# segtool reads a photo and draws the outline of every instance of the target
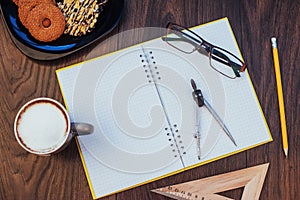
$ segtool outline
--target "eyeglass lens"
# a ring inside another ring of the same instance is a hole
[[[177,49],[186,53],[191,53],[195,51],[199,46],[202,42],[203,41],[199,38],[192,32],[186,29],[179,26],[173,25],[168,29],[168,33],[165,39],[169,44]]]
[[[237,76],[241,76],[239,74],[239,70],[243,64],[242,62],[231,54],[218,47],[214,47],[211,52],[210,59],[210,63],[213,68],[217,71],[226,76],[230,78],[236,78]]]
[[[205,48],[205,47],[201,45],[205,43],[210,45],[209,43],[202,40],[200,36],[189,30],[185,28],[175,24],[170,24],[168,28],[168,32],[166,38],[165,36],[165,41],[170,45],[179,50],[185,53],[192,53],[200,47]],[[237,58],[229,52],[221,48],[211,45],[207,51],[210,52],[209,60],[211,67],[223,75],[233,79],[240,76],[239,71],[244,64]]]

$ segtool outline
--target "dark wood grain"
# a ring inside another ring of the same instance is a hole
[[[120,23],[111,35],[134,28],[145,27],[163,27],[170,21],[187,26],[193,26],[207,22],[227,16],[230,22],[243,56],[248,65],[248,70],[274,140],[270,143],[224,159],[135,188],[104,198],[106,200],[114,200],[169,199],[150,192],[151,189],[223,173],[268,162],[270,166],[260,198],[265,200],[274,199],[300,199],[300,118],[300,98],[299,94],[300,88],[300,41],[300,0],[284,0],[244,1],[236,0],[218,1],[182,0],[142,0],[126,0],[124,14]],[[39,157],[26,153],[18,144],[14,137],[13,130],[14,118],[19,108],[27,101],[36,97],[45,96],[56,99],[62,102],[62,98],[55,74],[56,69],[84,60],[89,55],[89,51],[99,43],[95,44],[66,57],[53,61],[38,61],[30,59],[21,53],[12,42],[1,20],[0,27],[0,94],[0,128],[0,199],[92,199],[91,195],[75,142],[72,142],[68,148],[59,154],[49,157]],[[285,158],[282,149],[280,122],[278,112],[278,103],[270,40],[271,36],[276,36],[278,41],[287,123],[289,138],[289,156]],[[232,191],[225,194],[235,198],[240,198],[241,191]],[[103,49],[103,54],[110,51],[110,49]]]

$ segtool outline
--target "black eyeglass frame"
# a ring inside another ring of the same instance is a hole
[[[189,43],[193,45],[195,47],[192,51],[188,52],[181,49],[171,43],[168,42],[168,39],[170,42],[170,38],[167,39],[167,36],[163,37],[162,39],[168,43],[171,46],[182,52],[189,54],[190,54],[201,49],[203,49],[208,53],[210,65],[213,69],[225,76],[231,79],[233,79],[237,77],[240,77],[240,72],[244,72],[247,66],[246,65],[242,60],[232,53],[227,50],[212,44],[203,39],[203,38],[194,32],[187,28],[177,24],[170,22],[167,25],[168,32],[167,35],[171,32],[168,30],[173,30],[177,32],[172,32],[173,34],[180,33],[181,35],[177,34],[180,38],[181,39],[175,38],[173,39],[176,40],[184,40]],[[211,59],[213,59],[230,67],[233,71],[235,75],[235,77],[231,77],[215,68],[211,63]],[[242,65],[236,63],[231,60],[225,55],[222,52],[218,51],[218,49],[225,52],[239,61]],[[187,31],[191,34],[188,34],[184,31]],[[223,61],[226,60],[227,62]]]

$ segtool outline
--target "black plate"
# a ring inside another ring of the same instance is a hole
[[[18,15],[18,9],[16,5],[10,0],[0,0],[1,11],[2,17],[10,34],[12,39],[18,48],[26,55],[35,59],[42,60],[50,60],[62,57],[72,53],[90,44],[103,37],[111,31],[118,23],[121,17],[124,5],[124,0],[109,0],[103,8],[102,12],[99,16],[94,30],[84,36],[76,37],[71,36],[67,35],[63,35],[55,41],[46,43],[35,40],[30,34],[27,29],[23,26],[19,20]]]

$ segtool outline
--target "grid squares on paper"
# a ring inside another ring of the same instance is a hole
[[[57,77],[59,81],[60,85],[61,91],[63,91],[64,99],[66,105],[70,116],[71,121],[74,121],[73,112],[73,105],[72,98],[67,98],[72,96],[74,92],[75,88],[76,79],[80,71],[80,69],[81,65],[80,65],[69,68],[60,70],[61,71],[57,71]]]
[[[153,119],[150,118],[150,112],[153,106],[160,106],[160,102],[158,101],[156,92],[151,84],[148,84],[142,70],[141,64],[138,60],[139,51],[134,51],[126,54],[126,60],[123,60],[125,57],[119,57],[107,67],[108,68],[98,81],[95,99],[96,99],[95,110],[97,110],[98,125],[101,127],[102,132],[110,134],[104,134],[109,140],[112,143],[117,147],[133,153],[150,153],[166,147],[165,136],[159,134],[164,126],[157,127],[156,131],[147,137],[143,137],[140,133],[132,133],[123,128],[127,125],[118,123],[118,120],[126,119],[140,130],[144,127],[146,128]],[[143,83],[139,82],[133,83],[136,87],[132,88],[128,88],[125,86],[130,85],[127,81],[134,81],[138,79],[142,79]],[[138,70],[139,76],[143,76],[138,78],[130,75],[130,71],[134,70]],[[116,112],[117,110],[125,107],[129,109],[124,109],[125,113],[123,111],[120,116]],[[137,62],[134,62],[123,64],[128,58],[129,57]],[[121,89],[123,94],[125,92],[127,96],[122,95],[118,96],[116,94],[121,92]],[[102,91],[107,91],[104,96]],[[131,69],[127,67],[127,66],[133,67]],[[127,143],[123,143],[126,139]]]
[[[175,171],[182,167],[181,163],[177,162],[172,163],[168,168],[164,168],[150,173],[140,174],[134,174],[130,173],[118,172],[117,176],[114,174],[117,172],[103,165],[93,156],[85,149],[83,145],[81,145],[82,154],[84,155],[85,164],[88,170],[90,181],[92,186],[92,190],[95,192],[94,196],[99,197],[116,192],[117,191],[123,190],[133,185],[136,185],[146,181],[146,180],[150,180],[166,174],[171,171]]]
[[[82,145],[97,159],[102,162],[105,162],[100,158],[98,158],[100,154],[105,154],[106,159],[112,160],[111,157],[115,157],[122,148],[120,150],[120,145],[126,145],[123,147],[131,147],[136,151],[130,152],[124,148],[127,153],[133,153],[137,154],[150,153],[148,152],[141,152],[142,149],[151,150],[156,152],[153,153],[160,153],[161,150],[150,144],[152,138],[145,140],[133,140],[132,145],[130,143],[130,137],[126,138],[127,143],[124,143],[124,140],[120,140],[120,136],[119,134],[113,142],[120,142],[116,145],[114,145],[113,149],[105,148],[102,152],[96,153],[96,151],[99,151],[99,146],[101,146],[101,141],[105,139],[101,135],[97,130],[96,133],[89,136],[79,138]],[[109,70],[113,65],[117,66],[124,66],[123,60],[115,57],[112,60],[109,56],[104,59],[100,59],[104,62],[100,62],[97,60],[86,65],[85,64],[85,68],[92,70],[93,74],[97,73],[97,69],[93,69],[92,67],[97,66],[104,66],[105,60],[106,59],[110,59],[110,61],[107,65],[109,68],[101,71],[105,73],[95,76],[96,78],[101,77],[99,80],[93,81],[94,83],[98,81],[98,86],[103,87],[99,92],[94,92],[97,94],[101,94],[101,91],[106,91],[107,85],[111,85],[113,83],[118,82],[118,78],[114,78],[117,74],[109,74]],[[170,143],[165,135],[158,135],[161,139],[153,138],[152,144],[158,145],[160,144],[165,145],[162,154],[168,159],[161,159],[166,164],[159,165],[160,162],[152,162],[154,163],[158,163],[158,169],[167,166],[165,165],[170,165],[176,160],[171,156],[175,153],[172,152],[172,147],[170,147]],[[112,102],[111,98],[112,94],[105,93],[105,95],[100,95],[103,104],[97,102],[96,106],[100,106],[95,109],[101,114],[102,119],[106,119],[105,114],[107,112],[102,112],[98,110],[104,107],[104,108],[111,107],[110,102]],[[121,133],[117,126],[108,126],[100,131],[100,133],[105,134],[105,137],[112,135],[116,132]],[[104,85],[105,76],[108,76],[111,81]],[[121,162],[126,162],[123,157],[118,158],[121,167],[120,170],[122,170]],[[115,123],[111,116],[111,120],[106,120],[107,123]],[[135,64],[129,63],[129,66],[134,67],[137,65]],[[111,110],[108,108],[107,113],[111,114]],[[133,49],[133,54],[136,55],[138,54]],[[99,123],[103,126],[106,126],[106,123]],[[84,84],[85,80],[81,80],[80,83]],[[144,74],[139,73],[138,76],[144,76]],[[120,168],[115,165],[111,168]],[[125,55],[130,57],[130,53]],[[158,97],[153,97],[150,99],[154,99]],[[127,67],[127,72],[130,71]],[[81,74],[85,75],[82,71]],[[99,140],[100,135],[102,138]],[[105,99],[106,96],[109,99]],[[153,168],[154,171],[157,168]],[[120,98],[118,99],[125,100]],[[117,60],[115,64],[115,60]],[[127,75],[121,74],[125,76]],[[139,151],[135,150],[138,149]],[[93,85],[90,86],[93,87]]]

